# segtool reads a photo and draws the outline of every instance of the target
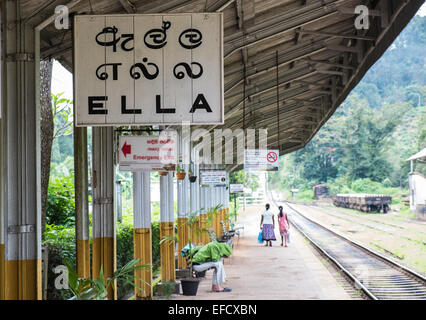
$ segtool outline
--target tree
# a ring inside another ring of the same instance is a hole
[[[41,219],[42,229],[42,235],[44,234],[46,221],[48,189],[49,185],[52,154],[52,148],[54,140],[62,136],[66,136],[72,134],[72,101],[61,97],[62,93],[55,95],[51,93],[51,87],[53,64],[53,60],[44,60],[40,62],[40,110],[41,116],[40,120],[41,142],[41,207],[42,215]]]
[[[345,156],[343,162],[347,174],[351,179],[370,178],[371,180],[381,182],[390,175],[391,168],[385,156],[385,152],[390,138],[397,126],[401,121],[403,115],[408,108],[401,107],[400,105],[388,105],[384,106],[379,110],[372,110],[365,107],[366,100],[358,100],[350,106],[349,115],[345,121],[345,130],[343,134],[343,145]]]
[[[44,60],[40,62],[40,108],[41,116],[40,120],[41,142],[41,197],[42,225],[42,236],[45,230],[48,188],[50,175],[50,171],[51,153],[54,134],[54,126],[52,109],[51,104],[51,85],[53,64],[53,60]]]

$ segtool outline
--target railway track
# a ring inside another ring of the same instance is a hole
[[[356,288],[361,290],[371,299],[378,300],[415,299],[426,300],[426,278],[412,270],[393,261],[382,255],[367,248],[361,244],[353,241],[342,235],[335,232],[308,218],[285,201],[273,201],[278,205],[283,205],[287,210],[291,224],[295,227],[319,250],[325,255],[340,269],[350,278]]]

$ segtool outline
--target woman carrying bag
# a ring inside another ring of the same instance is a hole
[[[262,240],[267,242],[265,246],[269,246],[272,247],[272,241],[276,241],[276,239],[274,231],[275,225],[274,218],[274,214],[269,210],[270,206],[269,204],[266,204],[266,211],[263,212],[260,223],[260,227],[262,234]]]
[[[285,247],[287,247],[287,242],[290,242],[290,238],[289,240],[290,235],[289,233],[290,225],[288,219],[287,214],[283,212],[283,207],[279,205],[279,209],[280,211],[278,215],[279,228],[281,237],[281,246],[283,246],[283,239],[285,242]]]

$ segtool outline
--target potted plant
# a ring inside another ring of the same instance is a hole
[[[195,252],[191,249],[195,248],[192,237],[193,233],[192,231],[193,229],[199,221],[198,217],[195,212],[189,214],[188,221],[187,219],[186,223],[189,227],[189,233],[188,237],[189,247],[187,251],[187,259],[189,267],[189,277],[181,279],[182,292],[184,296],[185,295],[193,296],[197,294],[197,292],[200,280],[199,278],[194,278],[193,275],[192,263],[191,262]],[[197,227],[196,232],[198,235],[199,231]]]
[[[193,175],[193,173],[190,167],[189,172],[189,180],[191,183],[195,183],[196,181],[197,176]]]
[[[166,298],[170,294],[179,294],[179,283],[177,282],[165,281],[159,281],[155,287],[157,294],[166,296]],[[168,236],[163,236],[159,243],[160,246],[164,245],[168,246],[172,246],[174,247],[175,242],[179,241],[177,235],[166,235]]]
[[[142,291],[143,289],[137,286],[134,281],[135,276],[134,275],[135,270],[150,268],[150,265],[138,265],[140,261],[139,259],[133,259],[120,269],[115,271],[112,277],[105,280],[102,265],[99,274],[99,279],[95,280],[90,278],[78,278],[75,268],[69,263],[65,261],[65,264],[68,270],[68,281],[69,289],[72,293],[74,295],[73,300],[107,300],[108,291],[110,288],[114,288],[114,281],[121,279]],[[146,283],[143,279],[137,278],[142,282]]]
[[[220,204],[219,204],[214,207],[210,208],[207,212],[206,223],[206,229],[209,230],[209,229],[214,227],[213,225],[214,217],[217,216],[218,216],[218,212],[222,207],[224,205]]]
[[[184,180],[186,175],[186,174],[183,168],[182,168],[178,165],[177,164],[176,171],[176,176],[178,180]]]
[[[160,176],[166,176],[168,173],[168,171],[160,171],[158,172]]]

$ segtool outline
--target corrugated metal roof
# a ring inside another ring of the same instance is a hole
[[[424,149],[412,156],[405,160],[408,161],[420,159],[423,159],[423,157],[426,161],[426,148]]]
[[[212,126],[208,128],[239,128],[268,129],[268,143],[270,147],[279,148],[281,155],[304,147],[343,101],[375,61],[382,55],[424,2],[420,0],[399,1],[395,0],[250,0],[155,0],[83,0],[70,11],[75,14],[202,12],[222,11],[224,15],[225,126]],[[55,57],[72,72],[72,30],[57,30],[51,25],[42,30],[42,58]],[[23,0],[24,14],[27,20],[36,25],[51,15],[57,5],[67,3],[67,1]],[[354,12],[355,7],[362,4],[370,9],[370,26],[368,30],[356,30],[354,23],[357,16]],[[278,72],[278,103],[277,98],[277,68]],[[236,169],[240,167],[233,165],[227,169]]]

